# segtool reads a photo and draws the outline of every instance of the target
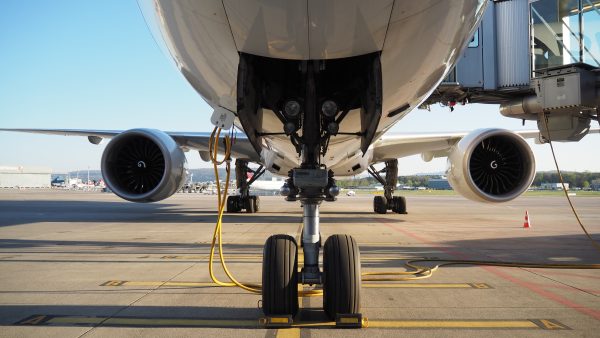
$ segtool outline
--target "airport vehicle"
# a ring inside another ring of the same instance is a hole
[[[323,246],[323,270],[320,266],[319,206],[323,202],[334,202],[339,192],[335,178],[367,171],[384,186],[384,195],[374,197],[373,212],[383,214],[390,210],[400,214],[408,212],[405,197],[393,195],[397,184],[398,158],[420,153],[425,161],[437,157],[448,157],[448,178],[455,190],[474,201],[497,203],[512,200],[527,190],[535,175],[535,159],[524,138],[543,139],[549,135],[535,131],[517,133],[500,129],[483,129],[465,133],[413,135],[387,135],[386,131],[426,100],[450,72],[473,35],[489,2],[485,0],[369,1],[354,0],[265,2],[261,1],[153,1],[141,3],[149,25],[192,87],[214,108],[213,120],[217,126],[225,128],[233,124],[240,130],[231,148],[231,156],[236,158],[236,179],[239,195],[228,197],[228,212],[256,212],[259,208],[258,196],[250,196],[249,187],[266,170],[287,178],[280,191],[288,200],[302,203],[304,226],[302,241],[304,265],[299,273],[297,267],[298,245],[291,236],[272,235],[265,244],[263,263],[262,304],[265,315],[295,315],[298,310],[297,284],[323,285],[325,311],[332,319],[341,314],[354,314],[360,311],[360,264],[358,246],[352,236],[332,235]],[[86,136],[91,143],[98,144],[104,139],[112,139],[102,155],[102,170],[107,186],[118,196],[133,202],[151,202],[165,199],[179,190],[185,180],[186,163],[183,150],[196,150],[204,160],[209,160],[210,134],[194,132],[166,132],[152,129],[110,130],[48,130],[12,129],[16,131],[63,135]],[[256,163],[261,166],[253,171],[247,164]],[[373,164],[384,163],[384,169],[376,170]],[[582,133],[589,132],[589,119]],[[533,116],[543,119],[546,111]]]

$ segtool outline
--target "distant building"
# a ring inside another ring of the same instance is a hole
[[[595,181],[594,179],[590,185],[590,189],[596,191],[600,191],[600,179],[596,179]]]
[[[449,183],[447,179],[429,179],[427,183],[427,187],[434,190],[451,190],[452,188]]]
[[[51,184],[51,168],[43,167],[0,166],[0,188],[50,188]]]
[[[541,184],[541,189],[544,190],[562,190],[562,184],[560,183],[550,183],[546,182]],[[569,183],[564,183],[566,190],[569,190]]]

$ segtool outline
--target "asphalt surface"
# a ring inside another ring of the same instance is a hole
[[[407,281],[363,281],[361,300],[363,317],[368,318],[368,327],[360,329],[336,329],[323,315],[321,297],[303,298],[295,327],[283,329],[265,328],[261,323],[260,297],[237,288],[212,286],[208,272],[208,256],[216,214],[216,196],[178,194],[158,204],[136,204],[123,201],[111,194],[61,191],[25,191],[5,190],[0,192],[0,337],[104,337],[193,336],[252,337],[441,336],[506,337],[522,336],[531,337],[597,337],[600,329],[600,270],[452,266],[439,269],[431,278]],[[458,197],[412,197],[408,199],[408,215],[372,213],[372,196],[344,197],[333,203],[324,203],[321,209],[322,236],[344,233],[354,236],[360,245],[363,272],[403,271],[406,260],[422,258],[494,260],[562,264],[600,264],[600,252],[596,251],[581,232],[565,200],[557,197],[523,197],[504,205],[477,204]],[[260,283],[262,247],[269,234],[285,233],[298,237],[301,227],[301,207],[277,197],[261,197],[261,213],[227,215],[224,219],[224,248],[229,268],[240,281]],[[573,197],[583,222],[596,239],[600,242],[600,197]],[[528,210],[532,227],[524,230],[524,213]],[[228,280],[217,265],[219,280]]]

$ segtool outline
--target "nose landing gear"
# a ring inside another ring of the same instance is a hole
[[[326,315],[333,320],[340,315],[349,315],[358,314],[360,307],[360,253],[355,240],[346,235],[333,235],[324,243],[323,272],[319,266],[319,253],[321,246],[319,206],[324,201],[334,201],[339,190],[335,184],[332,173],[320,161],[323,131],[319,127],[321,123],[321,111],[328,114],[327,109],[317,109],[320,105],[314,76],[322,69],[311,62],[307,62],[302,69],[305,82],[304,95],[303,123],[301,151],[302,165],[290,171],[290,179],[285,192],[302,203],[303,209],[303,232],[301,237],[304,260],[301,272],[297,270],[297,244],[289,235],[276,235],[269,237],[265,245],[263,259],[263,278],[262,282],[263,310],[266,316],[293,317],[297,312],[298,283],[306,285],[323,285],[323,305]]]

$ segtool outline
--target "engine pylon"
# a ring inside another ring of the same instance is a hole
[[[523,228],[531,228],[531,225],[528,212],[527,209],[525,213],[525,218]]]

